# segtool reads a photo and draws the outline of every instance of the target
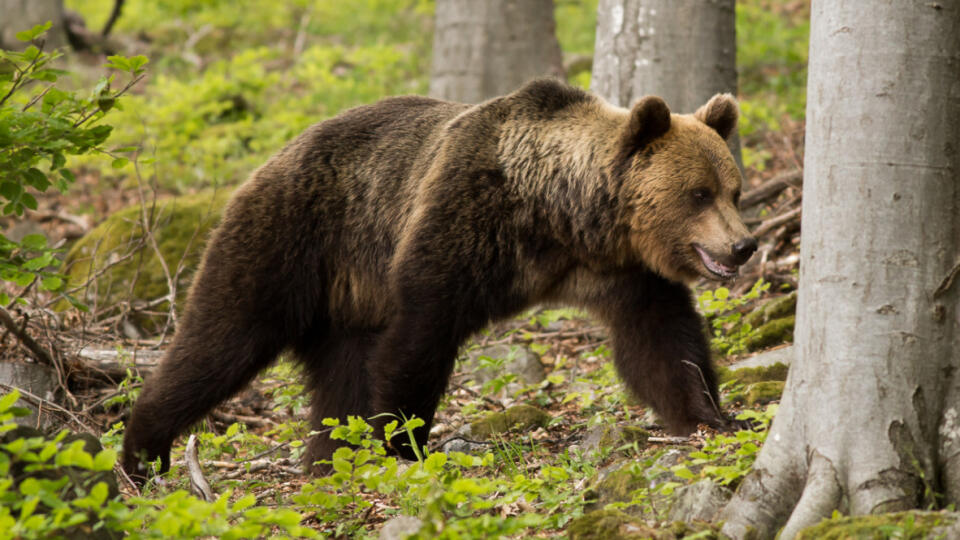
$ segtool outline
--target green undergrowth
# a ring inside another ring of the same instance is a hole
[[[956,528],[951,532],[945,529],[956,522],[958,516],[954,513],[925,511],[907,511],[903,512],[858,516],[844,516],[836,512],[831,518],[823,520],[818,524],[804,529],[798,533],[795,540],[883,540],[887,539],[920,540],[934,539],[947,540],[955,538]]]
[[[353,417],[344,422],[327,419],[325,428],[345,444],[327,464],[333,473],[315,479],[287,469],[299,466],[310,430],[306,420],[308,398],[303,393],[303,377],[296,365],[284,359],[263,374],[256,383],[268,400],[272,421],[265,427],[203,423],[192,430],[198,438],[199,461],[217,498],[210,504],[189,493],[190,481],[183,460],[184,440],[173,446],[171,470],[162,485],[150,483],[141,494],[102,497],[101,488],[95,493],[97,504],[79,508],[66,493],[79,493],[82,501],[92,486],[59,486],[45,497],[64,514],[57,522],[49,511],[22,512],[33,492],[10,486],[8,519],[18,531],[33,527],[39,532],[21,535],[26,538],[55,536],[54,532],[82,522],[92,530],[114,531],[134,538],[221,536],[229,538],[329,535],[356,538],[376,538],[385,521],[398,515],[420,519],[415,538],[559,537],[580,534],[569,527],[596,507],[588,489],[608,466],[622,467],[623,492],[609,509],[648,508],[660,517],[678,488],[705,478],[733,489],[749,470],[766,434],[765,427],[776,408],[743,411],[742,417],[756,420],[759,430],[711,435],[696,447],[684,446],[684,458],[667,466],[656,464],[668,447],[651,442],[643,407],[627,395],[611,363],[611,350],[601,343],[573,354],[543,336],[593,322],[570,310],[537,310],[517,318],[517,328],[504,333],[540,351],[548,376],[539,383],[491,385],[470,382],[457,383],[444,398],[434,425],[498,424],[495,431],[465,435],[470,451],[438,451],[439,441],[457,434],[454,428],[430,439],[431,447],[418,449],[420,459],[408,463],[388,454],[385,444],[374,436],[368,421]],[[116,424],[100,438],[105,450],[91,458],[103,471],[113,467],[121,444],[122,424]],[[392,421],[387,434],[392,446],[408,444],[420,418]],[[703,531],[659,527],[665,538],[695,537]],[[115,406],[129,407],[138,395],[130,387],[119,390]],[[587,449],[586,434],[594,432],[598,448]],[[267,469],[254,465],[268,459]],[[725,380],[736,381],[736,371]]]

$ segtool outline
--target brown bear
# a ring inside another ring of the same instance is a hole
[[[263,165],[235,194],[209,243],[172,346],[158,372],[146,381],[125,432],[123,464],[129,475],[144,478],[143,460],[160,459],[165,472],[173,439],[212,408],[240,389],[285,350],[301,362],[312,398],[311,420],[318,429],[322,418],[387,413],[422,418],[427,424],[414,432],[416,444],[423,445],[462,343],[485,325],[539,303],[561,303],[587,308],[609,327],[618,371],[631,391],[655,409],[672,433],[688,433],[701,424],[723,428],[732,424],[718,409],[717,385],[701,317],[695,311],[687,281],[700,277],[730,279],[757,248],[737,212],[742,178],[724,141],[737,125],[738,109],[731,95],[717,95],[692,115],[673,115],[660,97],[644,97],[629,110],[611,106],[595,95],[553,80],[537,80],[508,95],[473,106],[420,97],[397,97],[353,109],[310,128]],[[308,442],[307,464],[330,456],[338,444],[321,433]],[[389,417],[382,415],[371,421],[380,434]],[[412,459],[412,448],[398,446],[397,453]]]

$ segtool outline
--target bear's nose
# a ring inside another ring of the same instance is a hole
[[[757,242],[755,238],[751,237],[747,237],[742,239],[733,245],[732,250],[732,254],[737,264],[742,264],[748,260],[757,249]]]

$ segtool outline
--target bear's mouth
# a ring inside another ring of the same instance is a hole
[[[691,244],[700,257],[705,268],[712,274],[722,279],[732,279],[738,275],[738,266],[729,266],[720,262],[712,256],[703,248],[697,244]]]

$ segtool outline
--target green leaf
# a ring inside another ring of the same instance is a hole
[[[29,193],[23,193],[21,197],[21,204],[26,207],[32,210],[36,210],[38,206],[38,203],[34,196]]]
[[[110,449],[104,449],[97,453],[93,461],[93,470],[98,471],[107,471],[111,470],[116,462],[117,456],[117,451]]]
[[[113,108],[116,100],[112,97],[102,97],[98,99],[97,104],[100,111],[107,112]]]
[[[14,389],[11,392],[0,397],[0,413],[5,412],[11,408],[16,401],[20,398],[20,394],[18,390]]]
[[[47,246],[47,240],[45,236],[41,234],[29,234],[24,237],[21,242],[22,246],[31,250],[44,250]]]
[[[73,183],[77,180],[71,170],[65,168],[61,168],[58,172],[59,172],[61,176],[67,183]]]
[[[132,63],[125,56],[119,55],[108,56],[108,62],[105,67],[107,67],[124,71],[131,71],[132,67]]]
[[[28,30],[22,31],[15,34],[17,39],[24,42],[31,41],[35,39],[51,28],[52,24],[51,20],[46,22],[47,23],[39,24]]]
[[[120,169],[127,165],[129,163],[129,159],[121,157],[113,160],[112,165],[113,169]]]

